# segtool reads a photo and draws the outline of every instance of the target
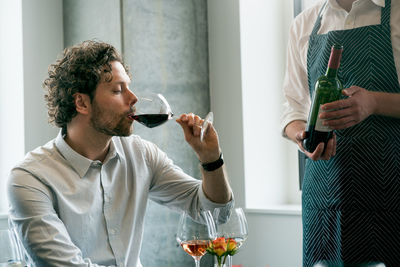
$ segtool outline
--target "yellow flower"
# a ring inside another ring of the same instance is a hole
[[[228,238],[227,241],[227,250],[228,252],[232,252],[236,250],[237,246],[237,244],[235,240],[231,238]]]
[[[224,237],[220,237],[212,241],[212,246],[214,253],[218,256],[222,256],[227,250],[227,244]]]

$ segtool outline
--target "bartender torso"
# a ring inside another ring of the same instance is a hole
[[[299,144],[301,149],[301,141],[305,136],[304,131],[316,79],[325,72],[332,43],[341,43],[344,48],[341,65],[338,76],[345,88],[344,99],[325,106],[327,110],[337,110],[323,115],[325,119],[335,118],[327,123],[336,133],[325,149],[321,144],[314,153],[305,153],[308,157],[303,185],[302,203],[303,207],[303,266],[313,266],[316,262],[325,261],[334,264],[350,263],[383,262],[388,266],[397,266],[397,257],[400,253],[400,228],[396,222],[400,219],[400,118],[400,87],[399,83],[400,69],[400,0],[330,0],[319,2],[299,15],[292,25],[289,38],[287,71],[284,84],[285,108],[282,123],[283,134]]]

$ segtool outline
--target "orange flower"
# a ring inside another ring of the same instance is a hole
[[[225,262],[228,256],[229,255],[233,256],[237,251],[237,243],[233,238],[218,237],[210,243],[209,247],[207,249],[207,253],[208,251],[211,255],[215,255],[217,260],[217,264],[219,267],[226,263]]]
[[[213,241],[212,242],[212,248],[214,252],[217,256],[222,256],[227,250],[227,244],[224,237],[219,237]]]
[[[237,244],[235,240],[231,238],[228,238],[227,241],[227,250],[228,252],[232,252],[236,250],[237,246]]]

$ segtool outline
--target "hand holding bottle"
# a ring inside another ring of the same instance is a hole
[[[321,160],[328,160],[336,154],[336,135],[337,134],[333,133],[332,137],[328,140],[326,144],[324,142],[320,142],[316,147],[316,149],[312,152],[308,152],[303,146],[303,142],[306,137],[307,133],[304,129],[304,126],[300,126],[305,122],[296,121],[291,123],[290,127],[295,131],[295,140],[300,150],[309,158],[314,161]]]
[[[348,96],[348,98],[340,100],[325,104],[321,107],[324,112],[321,113],[319,117],[324,120],[323,125],[329,127],[334,130],[338,130],[347,128],[359,123],[365,119],[369,116],[374,113],[375,105],[374,93],[363,88],[356,86],[352,86],[342,91],[345,96]]]

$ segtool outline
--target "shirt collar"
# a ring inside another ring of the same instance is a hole
[[[95,164],[99,161],[94,161],[87,158],[83,156],[74,150],[68,145],[64,139],[65,136],[60,129],[58,136],[56,137],[55,144],[57,148],[65,159],[69,162],[72,168],[78,173],[82,179],[92,164]],[[106,162],[115,157],[119,158],[120,152],[117,147],[114,143],[114,136],[111,140],[110,147],[109,151],[104,162]]]
[[[372,2],[378,6],[383,7],[385,7],[385,0],[372,0]]]
[[[74,150],[65,142],[63,134],[61,130],[56,138],[55,143],[55,144],[57,148],[65,159],[69,162],[72,168],[78,173],[81,178],[84,176],[91,165],[93,161],[85,157],[78,153]]]
[[[330,6],[335,8],[338,9],[342,9],[339,4],[338,4],[336,0],[328,0],[328,2]],[[385,0],[371,0],[374,4],[381,7],[385,7]]]
[[[115,143],[117,138],[120,138],[115,136],[111,138],[110,146],[108,154],[104,162],[105,163],[109,160],[110,160],[115,157],[117,157],[119,160],[122,154],[120,148]]]

